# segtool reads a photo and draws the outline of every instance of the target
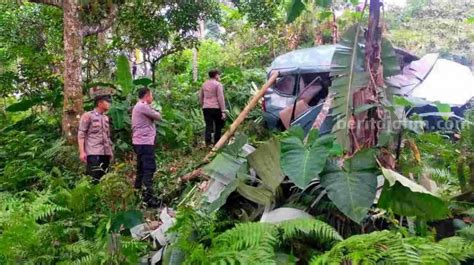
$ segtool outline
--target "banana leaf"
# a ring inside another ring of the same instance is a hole
[[[365,45],[364,35],[359,24],[355,24],[344,34],[340,43],[337,47],[332,60],[331,75],[335,77],[329,92],[335,93],[335,97],[332,109],[332,113],[335,117],[337,121],[333,129],[339,144],[346,150],[350,150],[349,125],[349,121],[353,114],[353,94],[365,86],[369,83],[369,75],[364,69],[365,50]]]
[[[272,139],[259,146],[258,149],[248,156],[248,160],[249,164],[256,172],[258,176],[266,186],[268,186],[273,193],[274,193],[284,179],[284,175],[281,169],[280,160],[280,143],[277,138],[272,138]]]

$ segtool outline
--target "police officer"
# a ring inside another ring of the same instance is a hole
[[[94,99],[95,109],[85,113],[81,116],[78,133],[78,141],[80,156],[80,160],[86,164],[86,173],[93,178],[94,183],[98,183],[101,178],[107,171],[111,160],[113,156],[112,144],[110,131],[109,118],[104,114],[109,110],[111,103],[111,99],[110,95],[97,95]]]
[[[153,102],[153,95],[151,90],[145,87],[140,89],[138,92],[138,101],[134,107],[132,113],[132,140],[134,149],[137,156],[137,173],[134,187],[141,190],[144,185],[143,194],[143,201],[150,207],[158,207],[160,203],[153,193],[153,176],[156,170],[155,151],[155,142],[156,132],[155,121],[161,121],[161,114],[152,108],[150,104]]]

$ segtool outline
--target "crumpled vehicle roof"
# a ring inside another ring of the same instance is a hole
[[[424,99],[430,102],[437,101],[453,105],[461,105],[465,104],[474,97],[474,77],[469,67],[460,64],[446,59],[440,59],[438,54],[427,54],[419,60],[415,61],[404,67],[402,73],[387,79],[386,83],[393,88],[395,93],[403,96],[407,96]]]
[[[395,49],[400,56],[406,57],[410,57],[411,62],[404,66],[402,72],[398,75],[388,78],[386,81],[389,86],[393,88],[395,93],[400,95],[421,98],[431,102],[439,101],[443,103],[454,105],[463,105],[474,97],[474,77],[469,67],[460,64],[449,60],[439,58],[439,54],[434,53],[418,58],[403,50]],[[267,71],[278,70],[284,75],[297,73],[301,74],[310,73],[331,72],[332,58],[339,44],[333,45],[323,45],[314,47],[295,50],[276,57]]]
[[[279,56],[275,58],[268,70],[279,70],[284,73],[289,72],[294,72],[296,71],[300,73],[309,72],[329,72],[331,68],[332,58],[336,49],[338,45],[322,45],[314,47],[295,50]]]

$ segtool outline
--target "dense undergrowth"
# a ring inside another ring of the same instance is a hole
[[[109,172],[97,186],[92,184],[79,160],[76,146],[66,145],[61,133],[62,81],[58,73],[61,22],[58,10],[28,5],[19,8],[13,4],[2,5],[0,43],[9,45],[0,47],[0,86],[3,99],[0,109],[0,264],[137,264],[160,248],[148,242],[132,239],[129,228],[146,221],[157,220],[158,209],[143,208],[140,195],[131,188],[136,171],[130,136],[130,109],[136,101],[136,90],[145,85],[153,89],[156,101],[153,106],[161,111],[164,119],[158,126],[157,166],[154,183],[158,198],[177,211],[176,225],[169,230],[170,244],[166,246],[162,264],[467,264],[474,263],[474,142],[473,111],[465,113],[466,125],[461,132],[427,132],[404,130],[388,136],[395,144],[380,140],[378,146],[346,156],[333,135],[321,136],[315,129],[307,141],[299,128],[282,133],[264,129],[260,105],[253,110],[230,145],[226,146],[205,169],[208,176],[183,184],[178,178],[201,166],[203,157],[211,150],[204,147],[202,136],[204,125],[197,98],[198,87],[206,78],[206,71],[216,67],[221,70],[229,110],[228,127],[266,78],[265,68],[275,56],[297,47],[311,47],[320,39],[331,40],[330,13],[315,6],[291,25],[284,24],[284,13],[275,1],[241,1],[238,10],[222,6],[222,24],[229,32],[220,32],[215,24],[208,22],[209,36],[199,43],[199,58],[193,63],[193,49],[185,49],[163,58],[155,68],[156,82],[138,76],[134,81],[119,74],[130,70],[129,59],[116,53],[128,53],[129,47],[120,46],[116,39],[109,45],[100,46],[98,38],[89,38],[84,45],[87,58],[84,89],[100,84],[117,88],[111,112],[116,157]],[[410,14],[423,15],[423,1],[413,1],[419,3],[389,19],[395,30],[390,34],[398,45],[417,48],[418,52],[431,51],[418,39],[410,38],[420,30]],[[197,188],[221,179],[230,172],[233,177],[216,201],[212,202]],[[291,209],[291,217],[305,217],[299,219],[270,221],[269,213],[276,209]],[[396,171],[381,166],[374,156],[387,153],[396,158]],[[337,22],[342,33],[358,17],[346,10]],[[243,155],[240,148],[247,143],[258,149],[253,156]],[[461,57],[465,59],[467,37],[462,35]],[[448,40],[442,40],[442,53],[451,51]],[[91,110],[92,102],[85,98],[85,110]],[[118,23],[112,34],[121,32],[123,24]],[[377,188],[376,178],[384,180],[385,186]],[[451,18],[449,25],[468,27],[459,23]],[[199,69],[197,80],[193,80],[193,68]],[[410,31],[403,28],[408,21]]]

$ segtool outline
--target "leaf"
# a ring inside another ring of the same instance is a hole
[[[300,138],[293,136],[288,136],[290,137],[283,138],[281,142],[281,166],[284,172],[299,188],[304,189],[313,179],[317,178],[319,174],[324,168],[326,161],[329,156],[329,152],[332,147],[332,139],[331,136],[318,138],[314,136],[312,137],[312,142],[308,142],[305,146]],[[317,130],[311,130],[315,132],[311,132],[317,134]]]
[[[223,148],[222,147],[222,151],[226,153],[236,157],[241,153],[242,149],[242,148],[248,141],[248,137],[244,134],[237,134],[234,139],[234,140],[231,144],[227,145]]]
[[[165,250],[163,256],[163,260],[162,264],[171,265],[179,265],[184,263],[186,257],[185,252],[180,249],[177,245],[169,245],[165,247]]]
[[[388,39],[384,38],[382,38],[382,48],[381,55],[382,59],[383,71],[384,78],[397,75],[399,74],[401,70],[399,62],[392,44]]]
[[[10,105],[6,108],[6,111],[11,112],[15,112],[24,111],[29,109],[33,106],[35,105],[34,101],[28,99],[24,99],[24,100],[14,103]]]
[[[300,16],[301,14],[305,9],[306,8],[304,2],[303,4],[302,0],[291,0],[291,2],[287,11],[287,19],[286,23],[288,24],[293,22],[296,18]]]
[[[277,253],[276,254],[275,261],[276,265],[295,265],[297,260],[297,259],[295,256],[280,252],[279,252]]]
[[[289,136],[294,136],[302,140],[303,141],[305,134],[304,130],[301,126],[297,125],[299,126],[294,126],[292,127],[287,131]]]
[[[378,207],[385,209],[390,209],[395,213],[404,216],[415,216],[418,218],[426,220],[437,220],[445,218],[449,215],[449,210],[446,203],[441,199],[437,197],[420,185],[392,170],[386,169],[382,167],[382,172],[384,176],[388,181],[382,192],[381,196],[378,203]]]
[[[393,96],[393,101],[395,105],[397,105],[405,107],[421,107],[423,106],[432,104],[432,103],[420,98],[412,97],[404,97],[396,95]]]
[[[224,189],[220,194],[219,198],[215,200],[211,203],[205,206],[206,211],[209,212],[214,212],[221,208],[226,202],[231,193],[235,191],[239,183],[239,179],[235,179],[230,182],[230,183],[226,185]]]
[[[121,89],[123,94],[126,95],[132,92],[133,86],[133,80],[128,59],[125,55],[119,55],[117,58],[117,66],[116,75],[117,79],[116,81],[118,85],[119,85]]]
[[[139,224],[143,223],[143,214],[141,211],[137,210],[129,210],[127,211],[119,212],[112,217],[112,223],[111,227],[112,231],[119,232],[122,227],[128,229],[129,229]]]
[[[328,10],[323,10],[325,11],[321,11],[318,16],[320,21],[322,21],[332,16],[333,14],[333,12]]]
[[[378,137],[378,141],[377,146],[380,147],[388,146],[393,140],[395,136],[393,132],[388,131],[384,131],[380,133]]]
[[[474,16],[470,16],[472,17],[467,18],[467,23],[472,24],[474,23]]]
[[[364,69],[364,36],[359,24],[355,24],[344,34],[340,43],[336,49],[332,60],[331,75],[335,77],[330,88],[331,92],[335,93],[334,104],[333,102],[332,113],[337,120],[336,125],[333,129],[339,144],[343,146],[345,150],[350,150],[349,128],[348,123],[353,114],[353,94],[363,87],[366,87],[369,81],[369,75]]]
[[[127,102],[124,102],[120,103],[113,103],[108,113],[110,115],[114,129],[119,130],[124,128],[131,123],[129,114],[128,113],[128,104]]]
[[[325,8],[329,7],[332,3],[332,0],[315,0],[314,3],[318,6]]]
[[[214,179],[218,180],[227,185],[231,182],[236,179],[237,173],[244,163],[245,162],[240,159],[234,157],[229,154],[225,153],[220,153],[214,158],[212,162],[207,165],[203,168],[203,172],[208,175]]]
[[[275,191],[284,179],[284,175],[281,169],[280,156],[280,143],[277,138],[272,138],[272,139],[264,143],[258,147],[258,149],[248,156],[248,160],[249,164],[256,172],[258,176],[266,186],[268,186],[272,192],[276,192]]]
[[[32,99],[24,99],[16,103],[14,103],[8,106],[5,110],[8,112],[16,112],[25,111],[38,104],[46,101],[46,99],[42,97],[36,97]]]
[[[436,103],[435,101],[436,108],[437,106],[438,111],[444,120],[448,120],[450,118],[451,110],[451,106],[448,104],[442,103],[438,101]]]
[[[368,210],[372,205],[375,198],[377,185],[377,167],[375,159],[375,149],[366,149],[356,153],[353,157],[344,161],[342,166],[337,163],[330,163],[325,171],[321,176],[321,185],[326,189],[328,196],[341,212],[342,212],[354,221],[360,223],[366,215]]]
[[[362,104],[364,105],[360,105],[355,108],[354,113],[355,114],[359,114],[369,110],[378,106],[377,104]]]
[[[246,184],[244,179],[241,179],[237,187],[237,192],[245,198],[249,200],[258,204],[268,206],[272,203],[274,196],[272,191],[268,189],[263,186],[254,187]]]
[[[145,87],[150,85],[151,83],[152,85],[152,80],[148,78],[141,78],[139,79],[133,80],[133,85],[137,86],[142,85],[140,86],[145,86]]]
[[[412,105],[412,104],[407,98],[395,95],[393,97],[393,102],[396,106],[397,105],[405,107],[411,107]]]

